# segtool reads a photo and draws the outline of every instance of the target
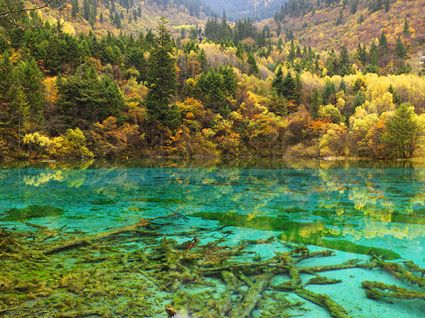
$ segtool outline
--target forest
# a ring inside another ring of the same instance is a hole
[[[136,35],[123,33],[99,36],[91,32],[72,35],[65,31],[60,21],[53,23],[43,20],[37,12],[23,12],[9,20],[4,15],[0,22],[0,159],[51,159],[68,160],[84,158],[202,157],[298,157],[315,158],[346,157],[387,159],[423,157],[425,122],[425,66],[417,70],[408,63],[411,27],[407,18],[402,20],[399,34],[389,36],[384,30],[379,37],[352,49],[342,46],[337,50],[318,51],[302,43],[281,20],[287,15],[297,15],[300,9],[291,7],[291,2],[276,15],[274,24],[261,27],[253,20],[228,21],[226,16],[209,18],[204,28],[182,28],[177,36],[164,18],[154,30],[142,31]],[[130,14],[137,18],[137,10]]]

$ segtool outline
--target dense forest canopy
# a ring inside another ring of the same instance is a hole
[[[63,21],[48,22],[37,10],[24,10],[24,6],[11,6],[10,0],[2,0],[0,26],[0,158],[70,159],[85,158],[121,158],[153,156],[206,157],[271,156],[331,157],[340,156],[383,158],[407,158],[424,156],[425,102],[425,58],[419,68],[410,65],[412,29],[409,18],[401,20],[400,32],[390,34],[383,29],[379,37],[360,44],[354,49],[341,45],[338,49],[318,50],[304,44],[283,21],[287,16],[303,14],[316,8],[311,1],[304,1],[306,9],[291,9],[292,1],[278,12],[273,23],[258,23],[248,18],[230,23],[226,14],[209,18],[203,27],[182,28],[177,37],[163,18],[155,30],[144,31],[137,34],[108,32],[106,36],[99,36],[94,32],[71,34],[65,30]],[[100,16],[88,0],[73,4],[98,23]],[[119,0],[119,6],[132,8],[135,2]],[[196,2],[182,1],[183,6]],[[109,18],[117,16],[112,10]]]

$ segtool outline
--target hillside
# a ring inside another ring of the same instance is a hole
[[[272,26],[276,29],[281,28],[287,32],[291,32],[302,43],[318,50],[325,50],[330,48],[339,49],[342,45],[352,50],[357,48],[359,44],[369,44],[374,40],[378,40],[383,32],[386,36],[390,47],[395,47],[399,35],[411,54],[413,66],[418,66],[420,54],[425,44],[425,23],[423,7],[423,0],[389,0],[385,1],[379,0],[351,0],[339,1],[329,0],[325,1],[315,0],[290,0],[281,10],[276,13],[274,22],[272,19],[263,22],[263,24]]]
[[[200,24],[207,18],[206,13],[211,14],[208,8],[204,8],[199,0],[181,0],[173,1],[151,0],[107,0],[103,1],[83,0],[73,0],[67,1],[59,0],[61,4],[58,9],[51,5],[38,11],[41,16],[52,24],[59,19],[63,25],[66,32],[72,34],[85,33],[92,32],[100,36],[105,35],[109,32],[116,34],[123,32],[129,34],[137,34],[143,30],[154,29],[161,17],[165,17],[169,22],[171,26],[175,27],[176,33],[179,29]],[[40,1],[31,1],[31,5],[35,5],[40,4]]]
[[[235,23],[219,18],[208,19],[204,30],[205,38],[199,43],[196,32],[175,32],[193,22],[202,22],[204,13],[197,14],[182,2],[178,5],[158,1],[142,3],[140,14],[135,1],[95,2],[86,1],[78,2],[78,11],[74,1],[56,9],[21,11],[13,16],[0,12],[0,62],[0,159],[47,159],[68,160],[84,158],[204,157],[245,157],[250,156],[273,157],[361,157],[387,159],[425,157],[425,62],[421,70],[412,68],[407,61],[415,48],[419,53],[421,28],[417,26],[412,13],[403,24],[402,32],[382,33],[383,24],[388,28],[389,20],[376,21],[377,43],[370,43],[375,36],[364,37],[365,44],[357,49],[355,41],[339,48],[342,43],[329,36],[350,22],[340,20],[327,30],[323,21],[323,42],[309,41],[309,23],[301,31],[296,25],[301,21],[328,15],[335,10],[331,5],[293,10],[284,7],[275,19],[257,23],[249,19]],[[382,14],[394,15],[398,4],[394,2],[388,10],[379,8],[372,11],[359,2],[358,11],[370,10],[363,22]],[[168,16],[172,26],[163,20],[150,32],[144,32],[162,15]],[[45,23],[56,16],[68,19],[63,23]],[[346,41],[343,33],[334,33]],[[308,42],[318,48],[307,47]]]
[[[204,0],[204,3],[218,14],[221,14],[224,9],[228,17],[232,19],[237,19],[250,17],[261,18],[267,18],[272,16],[287,0]]]

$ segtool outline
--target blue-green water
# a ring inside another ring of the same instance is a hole
[[[136,222],[142,217],[152,217],[173,211],[180,211],[189,217],[189,225],[199,225],[215,227],[221,225],[234,231],[228,240],[237,243],[243,239],[258,239],[276,235],[280,240],[336,250],[337,254],[333,262],[354,258],[367,259],[371,254],[393,260],[402,259],[411,260],[424,268],[425,262],[425,167],[403,167],[362,164],[349,165],[324,163],[295,167],[285,164],[265,168],[261,166],[244,168],[227,166],[209,167],[190,166],[182,167],[152,167],[103,165],[98,167],[74,168],[30,167],[0,169],[0,226],[25,228],[25,221],[57,229],[64,227],[89,232],[98,232]],[[379,271],[363,272],[356,270],[346,270],[333,273],[327,276],[343,278],[344,284],[314,287],[310,288],[331,295],[355,317],[423,317],[425,302],[409,301],[392,303],[370,301],[366,298],[360,286],[362,280],[374,280],[398,284],[387,274]],[[275,243],[268,245],[259,245],[254,250],[265,259],[281,248]],[[327,317],[326,313],[318,307],[308,305],[309,311],[302,313],[302,317]],[[317,259],[308,261],[306,265],[327,264],[330,260]]]

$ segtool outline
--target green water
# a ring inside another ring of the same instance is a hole
[[[141,217],[152,217],[179,210],[189,217],[189,225],[220,226],[221,231],[232,230],[232,234],[225,238],[235,245],[242,240],[266,238],[275,235],[279,241],[272,244],[262,244],[255,247],[256,253],[265,259],[281,249],[280,243],[293,242],[317,248],[335,249],[338,253],[333,262],[354,258],[367,259],[372,254],[388,260],[411,260],[424,268],[425,262],[425,168],[408,166],[363,163],[347,164],[315,163],[306,165],[280,164],[202,166],[173,164],[164,167],[142,164],[128,166],[108,164],[70,168],[42,166],[32,167],[5,167],[0,170],[0,226],[26,230],[25,221],[53,228],[94,233],[137,222]],[[348,309],[353,317],[423,317],[425,302],[405,301],[392,303],[371,301],[365,297],[360,285],[362,280],[374,280],[397,284],[388,274],[377,271],[363,272],[356,270],[346,270],[333,273],[328,277],[343,279],[343,284],[310,288],[331,296]],[[321,308],[308,304],[308,310],[300,314],[304,317],[328,317]],[[329,260],[309,260],[306,265],[327,264]]]

